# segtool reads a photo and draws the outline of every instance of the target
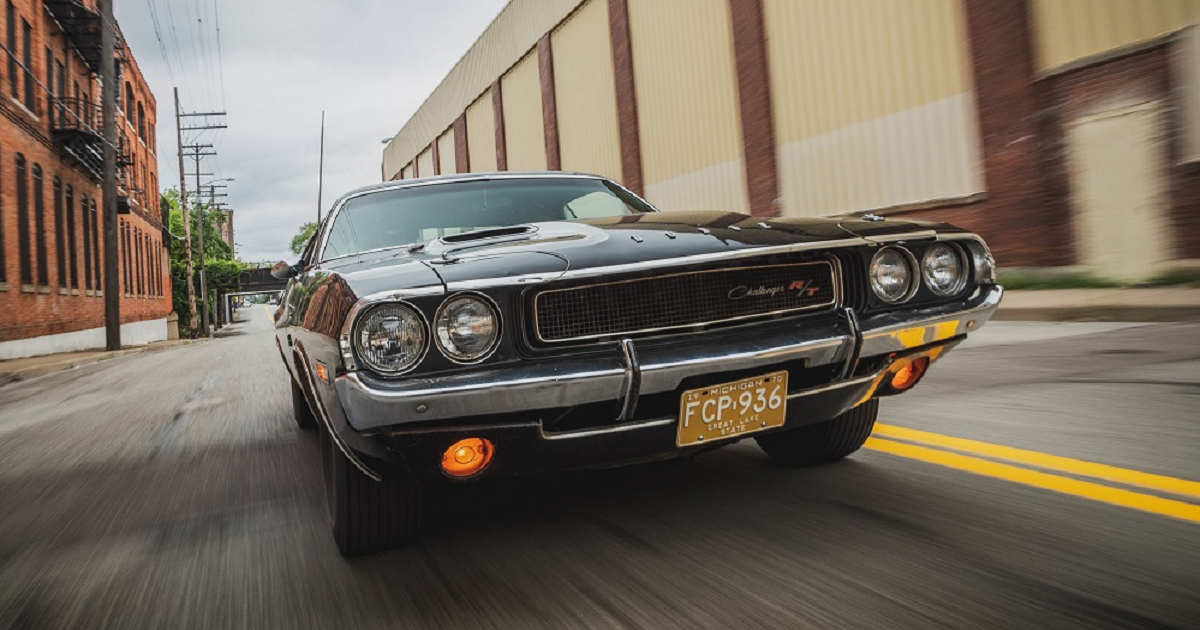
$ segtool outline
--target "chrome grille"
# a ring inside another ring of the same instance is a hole
[[[835,305],[838,293],[831,263],[816,262],[744,267],[683,273],[548,290],[535,294],[533,306],[536,336],[542,342],[557,342],[642,333],[733,321],[761,316],[819,309]]]

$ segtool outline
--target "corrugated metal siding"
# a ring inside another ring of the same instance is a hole
[[[603,52],[611,50],[606,0],[589,0],[551,36],[556,94],[556,108],[562,169],[597,174],[620,180],[621,164],[612,56]]]
[[[551,30],[577,7],[582,0],[512,0],[501,12],[383,151],[384,179],[388,178],[426,146],[440,133],[452,124],[455,118],[502,74],[534,46],[540,37]],[[403,54],[408,54],[402,45],[396,49]]]
[[[434,165],[432,148],[430,147],[421,152],[417,158],[417,171],[420,177],[428,177],[434,175]]]
[[[547,165],[545,151],[544,126],[542,114],[540,77],[536,53],[531,53],[522,58],[501,80],[505,140],[508,170],[514,171],[531,170],[545,170]]]
[[[983,191],[979,143],[963,9],[959,0],[841,0],[835,3],[822,0],[764,0],[765,24],[784,214],[814,216],[963,197]]]
[[[689,209],[714,208],[745,211],[748,206],[744,182],[737,89],[727,0],[683,0],[650,2],[634,0],[628,3],[646,197],[665,209]]]
[[[401,172],[401,179],[411,179],[413,176],[412,164],[410,163],[404,166]]]
[[[468,153],[471,172],[488,172],[497,170],[494,110],[493,110],[491,93],[489,89],[477,100],[466,109]]]
[[[1040,71],[1049,71],[1066,64],[1127,45],[1133,44],[1175,31],[1200,21],[1200,0],[1031,0],[1031,12],[1035,33],[1037,66]]]
[[[456,159],[453,128],[452,128],[437,139],[438,152],[440,171],[441,174],[452,174],[456,173]]]

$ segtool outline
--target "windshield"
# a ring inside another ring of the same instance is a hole
[[[652,212],[651,208],[623,189],[601,179],[556,177],[552,178],[504,179],[445,183],[374,192],[349,199],[335,217],[322,257],[328,259],[378,249],[415,243],[475,230],[537,222],[601,218]]]

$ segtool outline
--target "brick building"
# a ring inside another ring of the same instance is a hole
[[[1200,0],[512,0],[383,151],[384,180],[457,172],[550,168],[613,176],[663,209],[734,209],[758,215],[821,216],[869,212],[943,219],[983,233],[1004,267],[1044,267],[1135,281],[1200,260],[1200,37]]]
[[[0,359],[104,346],[102,173],[102,131],[99,71],[101,22],[96,0],[10,0],[5,3],[0,39],[6,54],[0,70]],[[128,346],[166,338],[172,304],[168,257],[163,241],[155,150],[156,103],[118,29],[118,187],[122,341]]]

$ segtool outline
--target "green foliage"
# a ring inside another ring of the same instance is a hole
[[[1025,271],[1010,271],[1000,270],[998,280],[1007,290],[1045,290],[1066,289],[1111,288],[1122,286],[1117,282],[1106,279],[1071,273],[1033,273]]]
[[[290,245],[290,250],[293,254],[300,255],[312,237],[315,233],[318,226],[316,222],[306,222],[300,226],[298,233],[292,239]]]
[[[218,303],[218,294],[238,291],[241,273],[246,265],[234,259],[232,248],[220,238],[220,227],[225,220],[224,214],[218,211],[208,211],[207,204],[199,209],[189,207],[193,261],[193,283],[199,311],[200,287],[199,272],[200,238],[198,227],[199,221],[203,220],[205,273],[209,310],[212,313]],[[185,233],[178,191],[172,188],[162,195],[163,203],[169,207],[169,229],[174,238],[170,241],[170,260],[174,310],[178,314],[180,327],[191,328],[187,291],[186,250],[183,238]]]

